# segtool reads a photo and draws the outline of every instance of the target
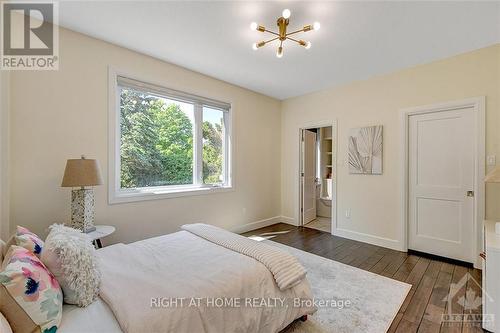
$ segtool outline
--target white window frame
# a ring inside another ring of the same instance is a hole
[[[108,72],[109,88],[109,126],[108,191],[108,202],[111,204],[140,201],[164,199],[179,197],[225,192],[234,190],[232,171],[232,158],[233,154],[232,135],[232,104],[167,88],[146,79],[139,79],[132,75],[109,68]],[[144,89],[170,99],[177,100],[194,104],[194,117],[195,125],[193,155],[193,184],[181,185],[147,187],[128,189],[121,189],[121,158],[120,151],[121,145],[120,120],[120,87],[119,80],[131,88]],[[223,176],[224,182],[220,184],[203,184],[203,149],[202,138],[202,126],[203,106],[218,109],[224,112],[223,169]]]

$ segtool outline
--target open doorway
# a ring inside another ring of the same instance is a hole
[[[300,134],[300,204],[300,225],[306,227],[315,229],[331,233],[335,215],[334,212],[335,200],[334,195],[335,149],[333,130],[332,126],[326,126],[322,127],[308,128],[301,129]]]

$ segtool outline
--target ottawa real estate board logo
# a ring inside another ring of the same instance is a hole
[[[0,6],[1,12],[1,54],[0,69],[5,70],[57,70],[59,61],[58,52],[59,52],[58,43],[58,6],[57,2],[32,2],[10,1],[2,1]]]

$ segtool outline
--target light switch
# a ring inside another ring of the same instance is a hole
[[[487,158],[487,165],[490,166],[495,166],[496,164],[496,155],[488,155]]]

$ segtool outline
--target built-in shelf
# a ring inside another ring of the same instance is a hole
[[[333,180],[331,179],[335,170],[333,169],[334,159],[333,161],[334,155],[333,153],[334,151],[332,129],[331,127],[324,127],[320,129],[320,161],[321,173],[320,177],[322,178],[321,183],[321,191],[319,197],[323,200],[331,200],[332,194],[332,184]]]

